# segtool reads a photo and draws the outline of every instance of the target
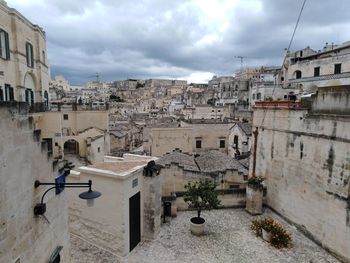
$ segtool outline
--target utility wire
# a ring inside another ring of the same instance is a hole
[[[295,34],[298,27],[301,16],[306,2],[306,0],[304,0],[302,5],[296,22],[291,38],[285,55],[283,61],[281,68],[281,72],[288,54],[290,50],[292,43],[294,39]],[[259,126],[262,126],[264,122],[266,116],[267,110],[268,109],[265,109],[264,114],[261,125]],[[272,93],[272,98],[273,96],[277,85],[275,83]]]

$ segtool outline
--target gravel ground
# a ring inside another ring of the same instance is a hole
[[[281,263],[327,263],[340,262],[332,256],[298,231],[295,227],[290,225],[281,218],[269,210],[265,211],[264,216],[270,216],[276,219],[285,226],[287,230],[291,233],[293,246],[288,249],[276,249],[255,235],[250,229],[251,220],[258,217],[252,217],[242,209],[224,209],[220,210],[204,211],[202,215],[206,220],[206,224],[205,235],[200,237],[194,236],[190,233],[189,226],[189,221],[191,217],[195,216],[195,212],[179,212],[177,217],[162,225],[160,232],[155,240],[140,243],[131,253],[128,257],[123,259],[86,241],[75,235],[71,235],[71,255],[72,263],[122,263],[126,262],[135,263],[148,263],[152,262],[163,263],[171,263],[175,262],[188,263],[206,262],[245,263],[272,263],[276,262]]]
[[[128,257],[128,262],[180,262],[184,263],[207,262],[235,262],[239,263],[262,262],[277,262],[282,263],[290,262],[307,263],[340,262],[323,249],[307,238],[296,229],[281,218],[269,210],[265,211],[264,216],[270,216],[276,219],[285,226],[292,236],[293,247],[288,249],[277,249],[271,246],[253,233],[250,229],[250,224],[253,217],[242,209],[226,209],[222,210],[203,211],[203,216],[206,220],[206,232],[204,236],[198,237],[191,235],[189,228],[189,219],[195,215],[195,212],[182,212],[178,213],[178,217],[163,225],[159,234],[155,240],[139,244]]]

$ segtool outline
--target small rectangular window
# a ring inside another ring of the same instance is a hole
[[[138,184],[138,178],[136,178],[132,180],[132,188],[136,187]]]
[[[64,114],[63,117],[64,120],[68,120],[68,114]]]
[[[225,140],[220,140],[220,148],[225,148]]]
[[[10,58],[9,40],[8,33],[0,29],[0,58],[7,60],[11,59]]]
[[[98,147],[97,151],[98,149],[98,153],[100,153],[100,147]]]
[[[32,44],[31,44],[28,42],[26,42],[26,54],[27,66],[33,68],[34,66],[34,61],[33,48]]]
[[[335,64],[334,67],[334,74],[341,74],[341,63],[337,64]]]
[[[320,67],[315,67],[314,70],[314,77],[316,77],[320,76]]]
[[[45,65],[46,63],[46,54],[44,50],[42,52],[42,60]]]
[[[202,148],[202,141],[200,140],[196,140],[196,148],[198,149]]]
[[[0,101],[4,101],[3,90],[1,86],[0,87]]]

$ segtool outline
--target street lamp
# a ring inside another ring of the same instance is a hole
[[[44,203],[44,198],[45,196],[50,190],[60,188],[80,188],[89,187],[88,191],[86,191],[78,195],[82,199],[88,200],[87,201],[87,206],[91,207],[94,203],[94,199],[98,198],[102,194],[100,192],[96,191],[92,191],[91,187],[92,185],[92,181],[90,180],[86,183],[65,183],[67,182],[61,183],[43,183],[37,180],[36,180],[34,184],[35,189],[41,185],[48,185],[53,186],[45,191],[43,195],[42,194],[41,202],[35,205],[34,210],[34,214],[37,215],[43,215],[46,211],[46,203]]]

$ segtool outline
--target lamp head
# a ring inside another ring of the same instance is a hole
[[[101,196],[101,193],[97,191],[87,190],[89,191],[86,191],[80,194],[79,195],[80,198],[83,199],[87,200],[87,206],[92,207],[94,203],[94,199],[95,199]]]

